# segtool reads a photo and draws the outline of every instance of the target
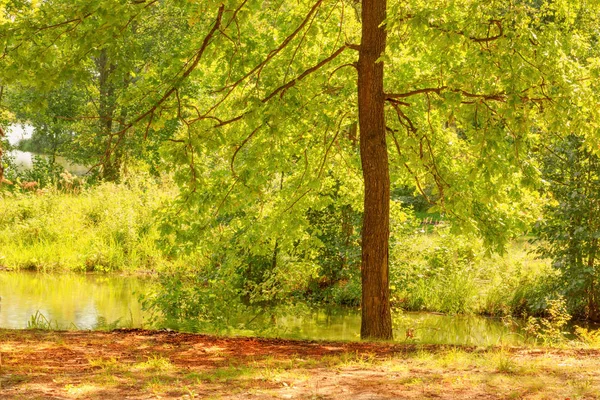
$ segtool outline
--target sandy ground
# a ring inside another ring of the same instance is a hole
[[[315,399],[600,399],[600,351],[587,349],[526,349],[506,348],[484,349],[446,346],[404,345],[380,343],[346,343],[247,338],[221,338],[212,336],[159,331],[121,330],[110,332],[61,332],[0,330],[0,399]]]

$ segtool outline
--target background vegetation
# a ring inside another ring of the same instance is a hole
[[[246,307],[283,307],[300,299],[317,304],[360,305],[367,260],[370,271],[389,270],[392,305],[401,309],[503,316],[553,315],[559,304],[578,319],[600,320],[598,242],[600,231],[598,136],[600,11],[585,1],[487,2],[469,0],[432,4],[422,1],[378,3],[385,24],[367,18],[369,9],[354,1],[126,1],[53,0],[44,2],[0,1],[0,39],[6,51],[0,62],[0,123],[6,127],[21,123],[34,127],[33,135],[18,148],[43,153],[28,170],[18,169],[10,159],[8,141],[0,137],[0,262],[5,268],[56,271],[154,273],[162,285],[144,301],[160,318],[205,321],[221,319]],[[380,124],[363,118],[357,95],[364,77],[365,60],[379,71],[381,93],[362,105],[378,101]],[[377,176],[384,196],[364,205],[367,167],[382,162]],[[86,177],[73,176],[55,163],[59,155],[92,170]],[[367,22],[380,34],[381,49],[364,35]],[[383,217],[379,223],[363,224],[367,214]],[[367,249],[382,262],[360,257]],[[366,249],[366,239],[379,238],[378,244]],[[387,303],[387,290],[380,290],[381,302]],[[366,122],[379,130],[359,129]]]

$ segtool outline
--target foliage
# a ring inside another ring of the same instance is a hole
[[[39,188],[42,188],[56,186],[61,178],[61,175],[65,169],[50,159],[38,156],[33,156],[33,164],[31,168],[16,173],[17,181],[28,182],[37,182]]]
[[[582,137],[573,135],[555,143],[545,151],[543,161],[543,174],[546,184],[545,190],[550,200],[544,208],[544,218],[536,224],[539,246],[539,254],[552,259],[554,268],[561,272],[561,289],[568,300],[570,309],[577,315],[594,320],[600,320],[600,304],[598,300],[600,289],[598,285],[599,267],[598,257],[600,232],[600,159],[587,145]]]
[[[42,194],[17,193],[5,194],[2,200],[5,210],[0,216],[0,265],[11,268],[44,270],[107,271],[160,271],[159,284],[146,299],[146,307],[154,310],[157,319],[198,322],[193,330],[212,324],[220,329],[238,328],[253,317],[256,310],[273,308],[278,315],[288,303],[306,299],[316,304],[330,303],[356,306],[360,303],[361,287],[357,260],[352,265],[338,263],[345,254],[359,254],[358,243],[353,239],[344,252],[333,253],[336,243],[344,245],[347,226],[337,219],[345,207],[327,206],[314,218],[314,210],[310,211],[305,229],[312,234],[310,253],[292,253],[281,244],[276,268],[272,269],[274,241],[260,254],[243,251],[241,240],[253,230],[249,226],[230,236],[225,226],[217,225],[206,237],[214,242],[198,241],[197,246],[206,246],[206,253],[181,251],[166,254],[156,245],[160,237],[156,221],[166,210],[163,206],[176,195],[171,184],[153,183],[148,175],[130,176],[123,184],[105,184],[73,190],[63,186],[44,190]],[[448,227],[438,226],[433,233],[421,232],[419,221],[397,204],[394,210],[391,262],[392,296],[395,306],[404,310],[455,313],[481,313],[495,315],[540,315],[545,309],[545,295],[555,290],[554,277],[546,261],[534,259],[528,252],[528,246],[517,243],[510,246],[506,255],[486,255],[480,240],[449,233]],[[235,319],[246,312],[252,315],[244,322]],[[352,229],[357,233],[360,219],[357,213]]]
[[[83,101],[83,88],[70,82],[47,93],[39,91],[29,87],[16,86],[9,92],[7,101],[11,109],[15,110],[13,122],[19,122],[30,125],[32,129],[32,137],[21,140],[17,145],[18,150],[48,155],[52,161],[57,155],[69,154],[68,148],[72,145],[74,137],[74,130],[73,118],[77,116],[78,109]]]
[[[592,143],[598,135],[598,45],[599,9],[595,3],[568,0],[507,3],[503,1],[460,0],[440,4],[417,0],[388,2],[387,19],[376,23],[388,38],[386,51],[372,55],[368,36],[362,37],[361,2],[293,1],[123,1],[55,0],[1,4],[0,37],[6,51],[0,62],[0,76],[11,94],[13,112],[31,94],[42,107],[25,110],[20,118],[35,120],[48,136],[74,138],[73,158],[103,166],[104,179],[116,180],[128,160],[135,157],[152,166],[163,165],[181,190],[181,197],[160,211],[162,247],[174,258],[195,261],[184,270],[164,275],[165,288],[156,303],[170,314],[214,317],[221,304],[277,304],[307,287],[331,287],[331,297],[350,303],[357,292],[358,243],[369,247],[367,239],[378,238],[383,262],[363,267],[363,273],[381,267],[382,302],[387,308],[388,203],[387,186],[415,186],[428,203],[438,204],[431,212],[448,211],[448,220],[466,236],[445,236],[421,258],[407,257],[411,236],[394,232],[391,249],[393,291],[399,302],[411,297],[410,308],[434,308],[453,313],[477,310],[479,279],[492,279],[477,269],[484,257],[483,246],[471,238],[482,235],[485,247],[503,251],[510,240],[524,233],[537,216],[538,194],[530,188],[539,183],[538,162],[531,150],[547,142],[550,135],[577,135]],[[376,125],[380,132],[360,131],[356,120],[370,121],[357,107],[357,82],[367,78],[364,55],[385,70],[384,88],[375,98],[383,110]],[[373,136],[386,158],[377,187],[386,187],[385,194],[363,208],[363,173],[375,162],[365,138]],[[134,229],[112,229],[118,255],[128,256],[139,246],[132,243],[138,232]],[[366,223],[362,232],[383,230],[358,242],[356,222],[373,212],[382,218],[383,224]],[[106,270],[122,263],[95,251],[88,264]],[[48,231],[45,221],[33,233]],[[178,279],[196,287],[177,286]],[[391,212],[402,213],[394,201]]]
[[[14,161],[13,157],[11,157],[9,152],[13,149],[7,138],[5,138],[0,135],[0,171],[3,178],[9,180],[13,179],[15,168]],[[4,190],[6,185],[0,185],[0,190]]]
[[[475,303],[469,300],[476,297],[480,290],[477,284],[477,272],[475,268],[482,263],[482,247],[477,248],[471,245],[472,238],[443,234],[428,248],[426,241],[420,240],[421,247],[411,247],[412,251],[407,250],[407,246],[394,246],[391,259],[392,291],[406,309],[418,310],[430,308],[449,313],[458,313],[475,311],[470,309]],[[403,237],[405,241],[414,240],[419,234]]]
[[[96,8],[88,2],[79,3],[54,1],[40,6],[36,4],[14,4],[2,6],[4,27],[10,31],[9,37],[15,38],[22,33],[16,24],[6,23],[6,18],[13,21],[16,15],[26,15],[29,23],[51,24],[51,20],[57,22],[56,27],[64,25],[60,22],[69,12],[69,8],[88,14],[90,7],[95,8],[76,30],[75,36],[64,32],[56,37],[51,26],[47,33],[53,32],[49,37],[43,34],[36,46],[29,43],[13,53],[15,64],[4,65],[9,70],[17,64],[22,73],[7,72],[6,79],[12,81],[4,96],[7,108],[13,111],[11,122],[27,123],[33,127],[33,136],[22,144],[22,148],[47,154],[52,158],[61,155],[74,162],[101,168],[102,176],[108,180],[118,179],[124,164],[134,160],[143,160],[152,165],[156,160],[156,135],[146,135],[144,143],[126,135],[126,119],[141,112],[141,101],[149,83],[158,85],[164,75],[173,72],[164,63],[163,55],[166,47],[173,51],[179,47],[188,45],[193,34],[183,15],[172,7],[150,7],[145,18],[134,21],[135,11],[115,2],[111,21],[107,23],[102,18],[111,7],[107,4]],[[43,46],[44,60],[37,59],[33,47]],[[30,77],[22,71],[25,65],[32,65]],[[154,129],[159,136],[167,129]],[[141,75],[142,71],[149,71],[149,75]]]
[[[230,192],[256,202],[283,171],[288,189],[279,194],[284,197],[294,187],[300,194],[321,180],[328,169],[358,168],[356,84],[352,63],[357,60],[352,44],[360,42],[360,4],[316,2],[160,2],[54,2],[12,4],[4,9],[2,32],[10,50],[1,72],[17,93],[24,86],[46,92],[60,84],[76,88],[79,81],[88,84],[89,97],[108,112],[114,141],[96,135],[99,125],[79,123],[80,147],[115,158],[124,146],[149,161],[155,159],[158,146],[165,138],[184,193],[203,186],[203,167],[193,160],[217,159],[232,170],[226,177],[220,167],[210,173],[222,183],[214,194],[217,204]],[[568,123],[573,129],[590,136],[588,121],[596,116],[593,107],[596,81],[587,77],[598,72],[595,48],[597,9],[585,2],[534,2],[507,6],[505,2],[460,1],[434,7],[419,0],[389,3],[387,27],[389,42],[384,57],[389,98],[387,113],[391,149],[395,152],[391,167],[394,181],[411,176],[458,215],[467,228],[483,233],[491,245],[500,246],[523,229],[524,211],[506,205],[520,198],[520,184],[535,181],[535,164],[526,150]],[[78,116],[104,119],[108,114],[82,110]],[[103,70],[108,73],[104,87],[99,80]],[[189,200],[216,207],[192,195]],[[102,58],[108,66],[108,71],[99,67]]]
[[[600,347],[600,330],[596,329],[590,329],[575,325],[575,334],[580,342],[593,347]]]
[[[434,311],[454,314],[461,313],[473,313],[497,316],[515,315],[519,317],[525,315],[539,315],[546,309],[545,296],[555,291],[554,284],[555,280],[547,260],[537,260],[529,252],[529,247],[518,241],[511,243],[505,254],[487,254],[481,240],[473,237],[452,234],[447,227],[439,226],[434,233],[424,233],[417,229],[394,239],[401,240],[402,244],[395,247],[391,254],[390,266],[392,297],[396,306],[411,311]]]
[[[548,307],[546,311],[548,316],[538,318],[530,316],[524,329],[530,335],[539,341],[541,341],[546,345],[554,345],[559,343],[565,341],[568,333],[566,329],[568,323],[572,318],[568,311],[566,301],[564,297],[560,297],[553,299],[547,299]]]

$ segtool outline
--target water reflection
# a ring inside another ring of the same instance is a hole
[[[524,343],[525,339],[518,324],[514,323],[505,323],[501,320],[476,316],[451,316],[419,312],[395,314],[394,333],[396,342],[421,343],[455,344],[485,346],[489,345],[508,344],[516,345]],[[361,319],[359,310],[335,307],[326,309],[313,309],[304,313],[298,312],[291,312],[286,315],[274,318],[268,315],[256,320],[245,330],[230,330],[230,333],[246,335],[259,334],[265,336],[274,336],[288,338],[331,340],[359,340],[360,334]],[[266,325],[269,321],[276,326],[269,329],[261,328]]]
[[[9,156],[13,157],[14,162],[16,167],[22,170],[26,169],[30,169],[33,167],[33,163],[34,157],[41,157],[45,159],[49,159],[49,156],[45,155],[31,153],[18,150],[14,150],[9,152]],[[73,174],[78,175],[83,175],[88,172],[89,168],[85,166],[71,163],[65,158],[60,156],[55,156],[55,162],[66,170]]]
[[[0,294],[1,298],[0,319],[0,328],[25,328],[32,315],[39,311],[46,318],[64,329],[73,325],[80,329],[92,329],[103,321],[110,323],[120,320],[121,325],[134,326],[138,327],[142,325],[142,313],[137,294],[146,291],[149,282],[141,279],[92,275],[62,275],[16,272],[2,272],[0,276]]]
[[[11,125],[6,131],[7,139],[14,147],[23,139],[30,138],[33,131],[33,127],[28,125]],[[33,165],[33,157],[41,157],[48,159],[49,156],[36,154],[28,152],[24,152],[19,150],[14,150],[8,153],[13,159],[17,168],[21,169],[30,169]],[[87,173],[89,168],[82,165],[72,164],[63,157],[57,156],[55,159],[56,163],[64,168],[72,174],[81,175]]]
[[[0,277],[0,328],[25,328],[32,315],[39,311],[48,319],[62,328],[76,327],[80,329],[92,329],[100,325],[118,322],[117,326],[134,327],[144,327],[144,316],[138,297],[138,293],[147,293],[154,284],[151,280],[132,277],[68,274],[64,275],[18,272],[1,272]],[[300,304],[292,308],[245,313],[231,324],[237,328],[219,332],[237,335],[254,335],[289,338],[332,340],[358,340],[360,331],[360,314],[359,310],[336,307],[316,309]],[[524,343],[518,325],[504,324],[499,320],[473,316],[449,316],[426,313],[403,313],[395,316],[395,337],[398,342],[439,343],[475,345],[517,344]],[[167,324],[168,328],[191,331],[199,331],[193,320],[186,324]],[[203,326],[202,332],[216,332],[217,328]],[[413,337],[407,337],[407,332],[411,332]]]

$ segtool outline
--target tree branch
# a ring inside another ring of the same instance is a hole
[[[318,0],[312,7],[311,9],[299,26],[287,37],[284,40],[278,47],[272,50],[262,62],[255,66],[252,70],[247,73],[242,77],[235,82],[220,89],[215,92],[219,92],[228,89],[234,88],[250,76],[263,67],[276,55],[288,45],[291,41],[302,29],[308,22],[324,0]]]
[[[218,30],[220,26],[224,10],[224,5],[222,4],[218,10],[215,23],[212,28],[205,37],[201,46],[189,67],[182,74],[174,85],[168,90],[164,94],[151,108],[139,115],[118,132],[114,133],[113,136],[118,136],[117,141],[113,147],[116,149],[125,133],[137,123],[149,116],[153,116],[157,109],[177,90],[178,84],[190,75],[198,65],[205,51],[214,35]],[[100,162],[92,166],[88,172],[104,163],[110,156],[113,150],[109,148]],[[149,124],[146,128],[146,135],[149,128]]]
[[[328,57],[324,59],[312,67],[306,70],[301,74],[295,78],[283,85],[278,88],[262,100],[263,104],[267,102],[276,95],[281,92],[281,96],[290,88],[296,85],[296,83],[300,81],[312,73],[317,71],[325,65],[333,60],[348,47],[344,45],[337,50]]]
[[[463,36],[472,41],[476,43],[486,43],[494,41],[499,39],[504,36],[503,28],[501,20],[491,19],[488,25],[488,36],[484,37],[479,37],[471,36],[467,35],[464,31],[454,31],[443,28],[442,26],[431,23],[428,24],[429,27],[447,33],[451,33]],[[489,28],[493,25],[499,29],[499,33],[493,36],[489,36]]]
[[[506,99],[506,93],[486,94],[481,94],[468,92],[462,89],[451,88],[447,86],[442,86],[435,88],[426,88],[418,89],[411,91],[403,93],[390,93],[386,94],[386,100],[402,98],[405,98],[420,94],[437,93],[435,94],[441,95],[442,92],[447,91],[451,92],[458,93],[466,97],[473,98],[479,98],[489,100],[504,102]]]

